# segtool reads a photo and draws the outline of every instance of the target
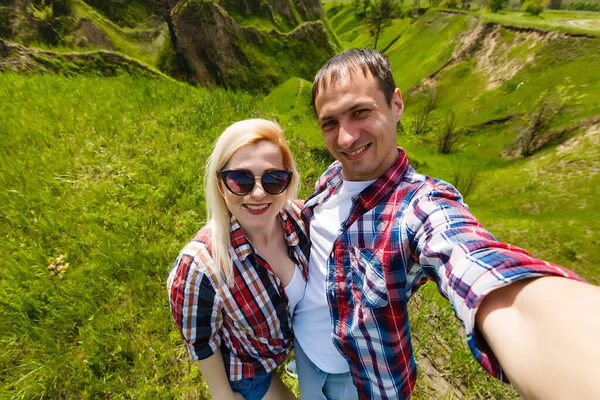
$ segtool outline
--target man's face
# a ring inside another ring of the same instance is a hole
[[[342,163],[344,179],[352,181],[362,181],[378,179],[399,157],[396,146],[396,129],[403,112],[403,105],[399,89],[395,90],[391,104],[386,101],[384,93],[380,89],[375,78],[369,73],[366,77],[360,73],[339,80],[334,86],[325,87],[315,98],[315,107],[326,145],[331,154]]]

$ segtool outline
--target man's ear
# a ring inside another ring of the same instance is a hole
[[[392,99],[392,105],[394,108],[394,110],[396,118],[396,122],[400,121],[403,115],[404,109],[404,104],[403,104],[401,92],[399,88],[396,88],[393,94]]]

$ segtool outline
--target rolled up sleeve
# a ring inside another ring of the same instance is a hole
[[[451,185],[441,185],[425,190],[426,195],[414,201],[407,226],[414,236],[414,253],[425,274],[436,283],[441,294],[449,299],[456,315],[464,326],[469,347],[478,362],[492,375],[502,380],[506,379],[496,358],[487,345],[475,325],[475,316],[480,305],[486,295],[492,291],[522,279],[544,276],[558,276],[578,280],[582,280],[579,276],[564,268],[535,258],[523,249],[496,240],[492,234],[485,230],[470,212],[457,191]]]
[[[222,304],[210,279],[196,259],[199,258],[181,254],[175,262],[167,280],[167,284],[170,300],[170,307],[173,319],[187,347],[191,357],[195,360],[202,360],[212,355],[218,350],[221,341],[222,317]]]

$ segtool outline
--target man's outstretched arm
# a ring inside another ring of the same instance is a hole
[[[526,399],[600,399],[600,288],[582,282],[556,277],[544,277],[516,282],[493,291],[485,297],[476,315],[476,324],[499,361],[510,381]]]

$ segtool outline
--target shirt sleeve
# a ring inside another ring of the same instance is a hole
[[[183,254],[176,260],[167,280],[167,285],[170,301],[170,307],[173,318],[188,349],[190,356],[195,360],[202,360],[214,354],[219,348],[221,340],[222,316],[222,303],[209,277],[200,263],[208,261],[201,254],[195,257]]]
[[[478,362],[492,375],[502,380],[506,379],[496,358],[475,326],[475,315],[481,302],[487,294],[494,290],[519,280],[542,276],[559,276],[577,280],[582,280],[579,276],[564,268],[535,258],[523,249],[497,241],[491,233],[484,229],[463,203],[461,195],[451,185],[443,183],[428,187],[424,194],[415,200],[407,223],[407,227],[413,243],[413,256],[423,269],[424,273],[436,283],[441,294],[448,298],[457,317],[464,325],[469,347]]]

